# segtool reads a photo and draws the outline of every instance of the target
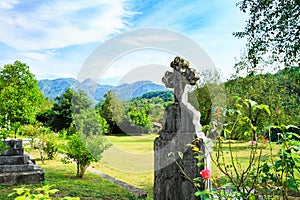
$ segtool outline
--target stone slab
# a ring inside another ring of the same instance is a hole
[[[26,164],[30,164],[30,157],[28,156],[0,156],[0,165],[15,165]]]
[[[44,180],[44,173],[41,167],[35,166],[33,171],[25,172],[21,172],[5,173],[1,173],[0,176],[0,185],[4,186],[8,186],[20,184],[31,184],[42,183]]]
[[[26,172],[34,170],[34,166],[33,164],[30,164],[26,165],[0,165],[0,173],[15,172]]]

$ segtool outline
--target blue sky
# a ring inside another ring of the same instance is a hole
[[[63,77],[77,77],[80,70],[87,57],[102,43],[118,35],[135,29],[153,27],[175,31],[188,37],[200,45],[207,53],[214,62],[216,67],[220,69],[224,77],[228,78],[233,71],[234,57],[239,57],[245,42],[232,36],[232,32],[243,30],[246,18],[235,5],[238,0],[151,0],[140,1],[136,0],[96,0],[92,1],[82,0],[71,1],[67,0],[0,0],[0,66],[19,60],[27,64],[38,79],[51,79]],[[138,55],[127,55],[111,65],[110,69],[103,78],[103,83],[115,84],[116,80],[124,79],[124,73],[131,66],[145,66],[150,64],[154,56],[158,57],[159,52],[140,51]],[[172,56],[162,53],[157,64],[168,65]],[[122,64],[123,69],[115,67]]]

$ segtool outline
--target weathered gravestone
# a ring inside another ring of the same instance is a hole
[[[201,130],[202,128],[199,121],[200,117],[200,113],[192,106],[188,102],[188,89],[189,85],[195,85],[199,77],[198,73],[190,67],[188,62],[180,57],[176,57],[171,63],[171,67],[173,68],[173,72],[167,72],[163,78],[163,81],[168,88],[174,88],[175,103],[173,105],[169,106],[165,113],[165,123],[161,135],[155,139],[154,146],[155,179],[154,182],[154,200],[190,200],[197,199],[194,195],[196,190],[192,183],[184,176],[174,161],[174,157],[170,156],[170,152],[183,152],[183,159],[176,158],[179,164],[188,176],[192,179],[198,177],[200,172],[204,168],[197,167],[197,160],[193,157],[195,156],[191,149],[187,145],[192,143],[195,138],[200,137],[202,142],[205,137]],[[200,149],[204,152],[205,148],[199,143]],[[201,189],[204,189],[204,182],[203,184]]]
[[[5,150],[0,154],[0,185],[10,185],[25,184],[29,184],[40,183],[44,181],[44,173],[42,169],[34,164],[30,158],[30,156],[24,153],[24,150],[22,144],[22,140],[14,139],[3,141],[9,148]]]

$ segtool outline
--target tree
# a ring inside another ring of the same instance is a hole
[[[49,126],[50,126],[52,130],[57,132],[64,129],[68,129],[70,126],[73,120],[72,115],[73,111],[72,104],[72,100],[74,91],[69,88],[60,96],[55,98],[55,103],[54,103],[51,111],[48,117],[49,117],[47,124]]]
[[[16,134],[20,126],[24,124],[28,124],[33,123],[36,119],[36,114],[38,113],[40,104],[44,99],[43,95],[38,86],[38,82],[30,71],[29,68],[26,64],[19,61],[17,61],[13,64],[8,64],[0,69],[0,124],[3,128],[9,124]]]
[[[274,63],[272,62],[284,63],[287,67],[295,63],[300,63],[300,21],[300,0],[242,0],[237,3],[241,11],[247,13],[249,17],[244,31],[234,33],[235,36],[239,38],[247,38],[246,53],[244,59],[248,61],[251,69],[247,71],[251,74],[254,72],[259,64],[260,63],[267,58],[268,62]],[[239,65],[243,68],[246,65]]]
[[[66,157],[63,160],[64,163],[68,163],[74,161],[77,165],[77,177],[82,178],[84,174],[86,169],[92,162],[96,162],[100,160],[102,156],[103,151],[108,148],[110,146],[101,135],[93,135],[83,140],[81,139],[80,135],[76,134],[75,134],[71,136],[70,136],[67,144],[65,148],[65,153]],[[86,147],[88,146],[89,148]]]
[[[152,124],[152,123],[148,116],[147,115],[145,110],[141,109],[139,109],[131,108],[129,113],[128,113],[131,120],[134,124],[136,126],[138,126],[142,128],[139,130],[143,131],[143,128],[151,128]]]
[[[268,121],[269,124],[279,125],[283,123],[299,125],[299,117],[300,107],[298,106],[300,102],[299,94],[300,88],[299,84],[300,74],[300,67],[289,67],[277,72],[276,74],[263,74],[253,76],[249,75],[243,78],[236,78],[236,79],[227,81],[225,85],[229,99],[228,104],[231,108],[234,104],[234,101],[231,101],[231,96],[238,96],[244,99],[250,99],[260,104],[266,104],[270,106],[271,113],[271,117],[265,118],[263,120]],[[258,120],[262,120],[261,118],[257,116],[259,118],[252,118]],[[253,122],[254,124],[257,122]]]
[[[117,97],[110,89],[104,96],[105,99],[99,112],[101,115],[107,122],[109,126],[109,134],[112,134],[114,128],[123,121],[125,114],[125,110],[123,105],[121,101],[117,99]]]
[[[220,70],[205,70],[200,73],[201,80],[199,80],[198,85],[197,83],[196,89],[189,93],[189,102],[201,113],[201,117],[200,121],[201,125],[209,125],[212,120],[212,112],[218,107],[224,107],[226,104],[226,93],[225,88],[223,84],[221,84],[221,75],[219,71]]]
[[[63,162],[73,161],[77,163],[77,177],[82,178],[84,174],[87,167],[93,162],[99,161],[104,150],[110,147],[110,144],[106,142],[105,138],[102,136],[103,130],[98,120],[99,119],[95,111],[92,107],[92,103],[86,96],[83,92],[73,92],[73,118],[76,125],[76,133],[70,136],[67,146],[65,148],[65,153],[66,157]]]

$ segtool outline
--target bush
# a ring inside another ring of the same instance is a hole
[[[92,162],[96,162],[100,160],[102,156],[103,151],[110,147],[111,145],[106,142],[102,135],[93,135],[86,137],[82,135],[81,134],[81,138],[78,134],[70,135],[67,145],[64,150],[65,157],[62,159],[63,163],[67,163],[74,162],[77,164],[77,177],[82,178],[84,174],[86,169]]]
[[[47,159],[52,160],[53,160],[58,151],[58,148],[57,137],[52,133],[48,134],[47,134],[43,136],[43,142],[45,142],[45,145],[43,146],[43,150],[46,154],[47,155]]]

